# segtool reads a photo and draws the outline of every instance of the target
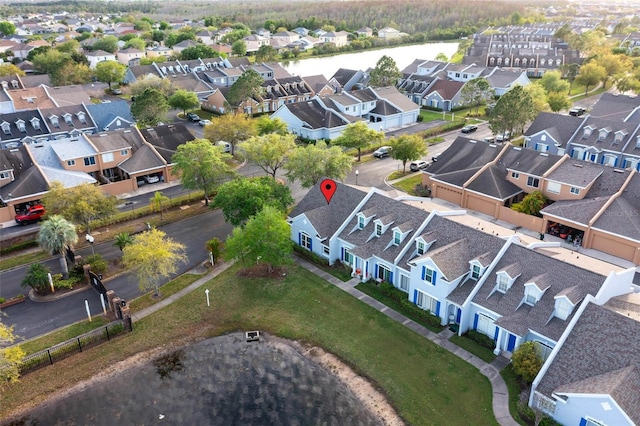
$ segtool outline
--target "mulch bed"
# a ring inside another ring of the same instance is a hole
[[[269,273],[269,266],[265,264],[258,264],[250,267],[246,267],[241,269],[238,273],[239,276],[251,278],[268,278],[276,280],[283,280],[286,276],[286,268],[282,267],[274,267]]]

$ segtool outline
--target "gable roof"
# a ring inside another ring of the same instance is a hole
[[[172,158],[178,147],[179,146],[195,139],[184,123],[178,122],[173,124],[161,125],[140,130],[145,140],[155,147],[159,154],[164,158],[167,163],[172,163]]]
[[[401,111],[404,112],[418,110],[420,109],[420,106],[413,102],[408,97],[404,95],[394,86],[390,86],[388,87],[383,87],[371,89],[378,97],[380,99],[386,100]]]
[[[551,398],[554,393],[560,395],[568,393],[591,394],[609,394],[632,420],[635,424],[640,424],[640,376],[637,355],[640,351],[640,322],[601,306],[589,302],[580,317],[553,359],[537,387],[537,391]],[[583,350],[588,347],[588,351]]]
[[[330,79],[337,81],[340,85],[344,87],[351,79],[357,75],[358,71],[356,70],[352,70],[343,68],[339,68]]]
[[[34,109],[30,110],[1,114],[0,117],[0,124],[8,123],[10,132],[8,135],[0,128],[0,141],[9,141],[20,140],[28,136],[31,137],[36,138],[50,133],[39,110]],[[18,129],[17,124],[21,119],[25,125],[23,133]],[[34,123],[34,119],[39,120],[40,128],[35,128],[32,123]]]
[[[50,97],[43,86],[12,90],[6,91],[12,100],[16,111],[31,110],[38,108],[48,108],[57,106],[55,102]]]
[[[640,97],[635,96],[635,97],[605,92],[600,97],[594,105],[589,113],[591,117],[622,121],[633,112],[636,108],[640,107]]]
[[[329,204],[320,191],[320,181],[313,186],[305,196],[294,208],[288,216],[292,219],[304,214],[318,233],[320,238],[330,238],[344,222],[357,206],[364,198],[367,194],[360,190],[336,181],[336,190]]]
[[[431,175],[435,175],[439,178],[441,174],[472,169],[476,170],[495,159],[501,151],[501,146],[460,136],[458,136],[446,151],[442,153],[435,162],[430,163],[425,172]]]
[[[640,215],[636,214],[640,211],[640,173],[634,172],[630,182],[622,193],[612,201],[604,213],[600,215],[592,227],[630,238],[636,241],[640,242]]]
[[[571,140],[571,144],[577,144],[585,146],[592,146],[599,150],[606,149],[613,151],[621,151],[630,138],[635,134],[635,129],[639,124],[592,117],[590,116],[585,119],[580,127],[581,127]],[[615,134],[621,131],[623,135],[620,141],[616,143]],[[590,128],[591,131],[588,135],[585,131],[586,128]],[[604,138],[601,138],[601,131],[606,134]]]
[[[525,136],[530,137],[542,132],[545,132],[551,136],[558,145],[565,146],[572,136],[580,126],[584,119],[583,117],[578,117],[546,112],[541,112],[533,121],[524,134]]]
[[[328,129],[345,126],[358,119],[354,118],[350,121],[348,116],[343,114],[341,115],[329,108],[324,108],[322,104],[316,99],[312,99],[306,102],[297,102],[281,106],[288,109],[292,114],[305,123],[305,127],[312,129],[321,129],[326,128]]]
[[[443,100],[452,100],[460,91],[465,84],[464,82],[449,80],[437,79],[433,85],[428,89],[425,96],[427,96],[432,93],[437,92]]]
[[[85,90],[83,86],[79,85],[69,85],[71,86],[53,87],[44,87],[49,96],[57,105],[62,107],[67,106],[78,105],[84,103],[90,103],[91,101],[89,94]]]
[[[605,277],[526,248],[518,244],[511,244],[479,290],[473,299],[474,303],[502,316],[495,323],[519,336],[523,336],[531,330],[557,342],[576,310],[565,320],[554,317],[555,301],[554,296],[568,288],[577,287],[583,295],[588,294],[595,295],[604,282]],[[528,283],[539,277],[542,271],[552,278],[550,286],[533,306],[523,303],[524,293],[524,284]],[[519,274],[510,288],[504,293],[495,290],[496,286],[495,273],[513,265],[519,267]]]
[[[91,115],[96,125],[97,131],[102,131],[106,130],[119,118],[125,121],[131,125],[135,124],[135,120],[131,113],[129,105],[126,101],[122,100],[123,101],[114,101],[109,103],[89,104],[84,105]]]
[[[21,146],[17,148],[7,149],[0,149],[0,171],[7,171],[11,170],[13,175],[13,181],[1,187],[0,188],[0,199],[6,202],[10,199],[14,200],[47,191],[49,186],[44,176],[36,166],[28,152],[26,146]]]

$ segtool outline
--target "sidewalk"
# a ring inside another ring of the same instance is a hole
[[[449,331],[445,330],[438,334],[432,332],[355,288],[359,281],[356,277],[347,282],[342,281],[325,272],[307,261],[296,257],[296,263],[365,303],[403,325],[476,367],[485,376],[489,379],[492,387],[492,403],[494,415],[501,426],[518,426],[517,422],[511,417],[509,410],[509,402],[507,386],[498,372],[508,364],[502,357],[497,357],[495,361],[489,364],[447,340],[453,334]]]

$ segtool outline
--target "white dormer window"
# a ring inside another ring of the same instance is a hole
[[[39,119],[34,117],[34,118],[31,119],[31,123],[34,129],[36,130],[40,130],[40,121]]]
[[[475,280],[479,279],[481,275],[482,271],[481,267],[480,266],[476,264],[472,264],[471,267],[471,278]]]
[[[72,125],[72,115],[70,114],[66,114],[63,116],[66,124],[68,125]]]
[[[509,287],[509,281],[510,281],[507,275],[503,273],[499,273],[497,277],[497,290],[502,293],[506,293]]]
[[[2,124],[0,124],[0,128],[1,127],[4,134],[9,135],[11,134],[10,125],[10,124],[6,122],[2,122]]]
[[[399,245],[401,243],[402,239],[402,237],[401,232],[396,230],[395,232],[394,230],[394,243],[395,245]]]
[[[625,135],[625,133],[621,131],[617,132],[616,131],[614,138],[614,143],[620,143]]]
[[[600,141],[605,140],[609,133],[610,132],[606,129],[600,129],[598,137],[599,142]]]
[[[364,216],[359,216],[358,219],[358,229],[363,230],[366,224],[366,220]]]
[[[636,146],[634,146],[638,149],[640,149],[640,136],[638,136],[636,140]]]
[[[59,128],[60,127],[58,117],[54,115],[54,116],[49,117],[51,123],[53,127]]]
[[[533,284],[529,286],[525,286],[525,298],[524,303],[528,304],[533,306],[539,299],[540,296],[538,291]]]
[[[19,87],[19,82],[16,80],[12,80],[11,83],[13,88],[15,89],[19,89],[20,85]]]
[[[566,320],[569,316],[573,310],[574,306],[565,296],[556,298],[555,303],[555,316],[562,320]]]
[[[77,115],[78,119],[81,123],[85,124],[87,123],[86,118],[86,114],[83,112],[78,112]]]
[[[383,233],[383,227],[381,223],[376,223],[375,228],[375,232],[378,237],[382,235]]]
[[[26,132],[26,128],[25,123],[23,120],[18,120],[15,124],[20,132]]]
[[[416,246],[417,254],[420,255],[421,255],[425,253],[425,243],[422,241],[418,241],[416,242]]]
[[[594,129],[588,126],[583,128],[583,137],[586,138],[590,137],[592,133],[593,130]]]

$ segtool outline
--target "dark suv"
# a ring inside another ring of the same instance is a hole
[[[43,206],[38,204],[31,207],[25,212],[16,215],[15,220],[18,224],[25,225],[31,223],[36,222],[42,219],[42,217],[46,214],[46,210]]]
[[[198,122],[201,120],[200,116],[194,113],[188,113],[187,116],[188,120],[194,122]]]

